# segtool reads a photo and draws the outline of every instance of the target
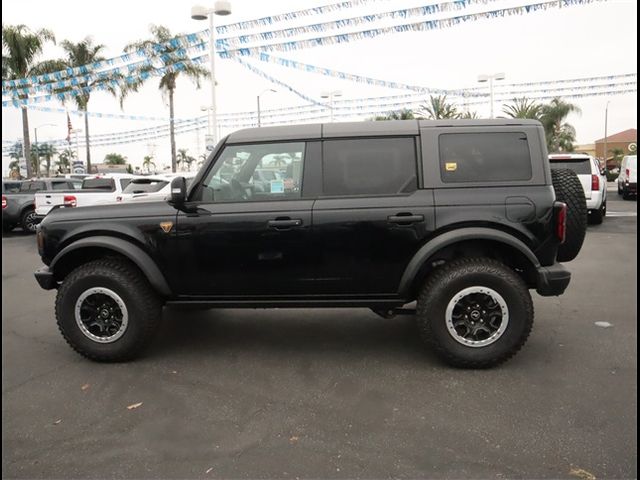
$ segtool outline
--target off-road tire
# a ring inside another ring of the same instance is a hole
[[[142,353],[155,334],[161,321],[162,311],[161,299],[141,273],[132,265],[123,259],[115,258],[106,258],[89,262],[73,270],[64,280],[57,293],[55,311],[58,327],[63,336],[72,348],[82,355],[92,360],[103,362],[116,362],[130,360]],[[86,336],[79,327],[75,317],[75,305],[78,298],[89,289],[96,287],[107,288],[119,295],[124,302],[128,313],[128,324],[122,336],[111,343],[99,343]]]
[[[434,271],[428,278],[419,296],[416,315],[418,327],[424,342],[433,348],[442,359],[455,367],[479,369],[493,367],[507,360],[519,351],[526,341],[532,328],[534,315],[533,304],[526,284],[514,271],[499,261],[487,258],[464,258],[448,263]],[[453,337],[446,326],[446,309],[448,304],[459,292],[470,287],[483,287],[492,289],[501,295],[506,302],[509,312],[509,320],[503,334],[491,344],[479,347],[472,347],[462,344]]]
[[[551,169],[552,179],[557,201],[564,202],[567,206],[566,235],[565,242],[558,247],[557,260],[560,262],[570,261],[576,258],[582,247],[586,233],[588,218],[588,213],[586,205],[586,201],[583,188],[576,174],[572,170],[566,169]]]

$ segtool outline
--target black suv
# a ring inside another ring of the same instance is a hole
[[[56,209],[40,225],[36,243],[45,266],[34,275],[44,289],[57,288],[56,315],[61,332],[72,347],[85,356],[98,361],[122,361],[138,354],[157,328],[163,305],[189,307],[367,307],[386,317],[406,310],[401,308],[417,299],[416,319],[425,339],[451,364],[467,367],[489,367],[509,358],[525,343],[533,323],[533,309],[529,288],[545,296],[563,294],[571,275],[558,261],[571,260],[580,250],[586,224],[586,211],[580,182],[571,171],[550,172],[542,125],[527,120],[417,121],[314,124],[241,130],[223,138],[188,189],[182,177],[173,180],[170,202]],[[256,187],[253,174],[257,169],[278,171],[271,180]]]

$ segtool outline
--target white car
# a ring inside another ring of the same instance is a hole
[[[628,199],[632,195],[637,195],[637,155],[628,155],[623,157],[621,164],[620,171],[617,181],[618,190],[618,194],[622,195],[624,199]]]
[[[138,177],[134,175],[126,174],[114,174],[88,176],[83,180],[81,189],[77,190],[62,190],[42,191],[35,193],[35,212],[38,217],[42,218],[48,214],[55,206],[74,207],[92,206],[112,203],[116,203],[116,197],[120,195],[131,180]]]
[[[195,177],[196,172],[185,172],[183,173],[148,176],[133,179],[116,199],[116,201],[125,203],[134,202],[167,201],[170,196],[171,192],[171,182],[174,177],[179,176],[185,177],[187,182],[188,187]]]
[[[606,177],[597,160],[592,156],[585,154],[558,153],[560,154],[549,154],[550,165],[552,169],[568,169],[574,171],[577,175],[584,190],[588,212],[588,219],[590,224],[601,224],[606,215],[607,193],[607,184]]]

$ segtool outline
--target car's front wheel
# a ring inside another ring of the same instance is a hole
[[[63,336],[73,349],[82,355],[93,360],[109,362],[129,360],[139,355],[152,338],[159,325],[162,313],[161,302],[158,296],[146,279],[135,267],[123,259],[115,258],[107,258],[89,262],[72,271],[64,280],[58,291],[56,302],[56,317],[58,326]]]
[[[444,265],[431,274],[418,299],[417,320],[423,339],[447,362],[457,367],[472,368],[485,368],[497,365],[514,355],[527,340],[533,324],[533,304],[526,284],[514,271],[499,261],[487,258],[463,258]]]

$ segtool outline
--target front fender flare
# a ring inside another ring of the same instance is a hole
[[[414,280],[423,264],[434,254],[446,246],[463,241],[474,240],[488,240],[500,242],[514,248],[523,254],[531,263],[533,267],[537,269],[540,267],[540,263],[535,255],[525,243],[513,236],[499,230],[480,227],[469,227],[454,230],[442,234],[434,238],[421,247],[411,260],[405,269],[400,281],[399,292],[401,296],[405,296],[409,294]]]
[[[79,249],[93,247],[99,247],[111,250],[124,256],[138,266],[153,287],[161,294],[167,296],[171,296],[171,291],[161,271],[151,257],[143,250],[129,241],[119,238],[104,236],[95,236],[81,239],[73,242],[61,250],[53,259],[49,267],[50,271],[55,272],[55,265],[68,254]]]

